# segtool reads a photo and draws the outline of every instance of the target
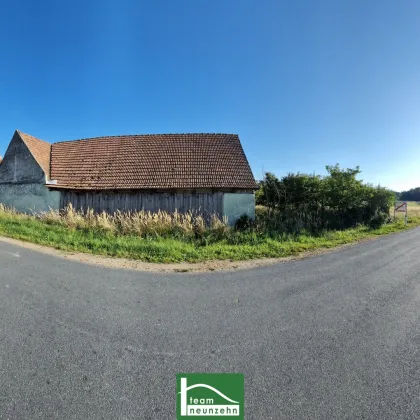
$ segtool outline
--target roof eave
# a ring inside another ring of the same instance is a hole
[[[177,186],[171,187],[149,186],[140,187],[138,186],[118,186],[106,187],[90,186],[70,185],[66,185],[52,184],[46,183],[45,186],[49,188],[55,189],[72,190],[80,190],[103,191],[126,190],[142,190],[146,191],[155,190],[165,190],[169,191],[178,190],[201,190],[205,189],[218,190],[256,190],[260,188],[257,186],[212,186]]]

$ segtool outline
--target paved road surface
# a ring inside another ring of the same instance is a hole
[[[310,259],[234,273],[184,274],[163,275],[92,267],[39,253],[0,242],[0,419],[175,419],[175,374],[179,372],[243,372],[245,376],[246,419],[278,419],[420,419],[420,230],[413,230]]]

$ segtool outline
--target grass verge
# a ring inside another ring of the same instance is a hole
[[[407,227],[401,219],[374,230],[365,227],[361,227],[340,231],[330,231],[318,236],[300,235],[295,237],[285,236],[275,239],[254,234],[242,234],[238,232],[235,245],[225,239],[206,245],[201,243],[179,239],[159,237],[151,238],[143,238],[133,235],[118,235],[108,232],[94,231],[86,229],[70,229],[65,226],[57,224],[50,224],[32,217],[0,212],[0,235],[68,251],[79,252],[116,257],[121,257],[159,263],[180,262],[199,262],[209,260],[246,260],[258,258],[269,258],[293,256],[302,252],[330,248],[363,240],[420,226],[420,217],[410,218]]]

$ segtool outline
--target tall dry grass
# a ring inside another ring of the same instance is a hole
[[[149,211],[122,212],[118,211],[112,214],[104,212],[96,213],[90,208],[87,211],[75,210],[71,204],[63,210],[59,211],[51,209],[48,211],[32,214],[35,218],[49,224],[56,224],[68,227],[70,229],[98,230],[111,233],[125,235],[132,235],[144,237],[152,236],[187,237],[195,238],[204,236],[208,234],[213,234],[218,237],[222,237],[228,233],[229,229],[226,218],[220,218],[216,215],[212,215],[207,221],[200,215],[193,214],[192,212],[182,213],[177,212],[171,213],[160,211],[153,213]],[[14,212],[10,209],[7,209],[3,206],[0,211]]]

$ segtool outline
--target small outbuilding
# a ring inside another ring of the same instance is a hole
[[[92,209],[96,212],[134,211],[143,210],[155,212],[159,210],[185,212],[191,211],[206,215],[216,214],[228,217],[229,223],[234,223],[241,215],[246,214],[251,218],[255,218],[255,204],[254,191],[258,188],[238,136],[233,134],[178,134],[113,136],[49,143],[16,130],[0,165],[0,202],[19,211],[33,212],[64,208],[70,203],[77,209]]]

